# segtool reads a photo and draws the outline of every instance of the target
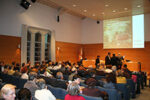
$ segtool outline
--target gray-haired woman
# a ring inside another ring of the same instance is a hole
[[[68,94],[65,96],[65,100],[85,100],[85,98],[81,96],[79,96],[80,90],[79,85],[75,82],[73,82],[69,84],[67,90]]]

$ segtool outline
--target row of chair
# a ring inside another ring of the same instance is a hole
[[[58,88],[48,85],[48,89],[53,93],[53,96],[54,94],[57,99],[60,99],[64,100],[65,96],[67,93],[67,91],[61,88]],[[100,97],[94,97],[88,96],[81,94],[78,95],[82,96],[87,100],[104,100]]]
[[[16,86],[17,88],[18,89],[24,88],[23,87],[27,80],[19,78],[19,77],[14,76],[1,73],[0,72],[0,77],[3,81],[3,82],[12,84]],[[67,91],[65,89],[53,87],[53,86],[48,85],[48,89],[53,93],[53,96],[54,94],[57,99],[62,99],[63,100],[65,96],[67,93]],[[88,96],[81,94],[79,95],[83,96],[86,100],[104,100],[100,97],[94,97]],[[0,87],[2,87],[1,85]]]

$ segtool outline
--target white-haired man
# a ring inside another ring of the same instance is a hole
[[[3,99],[8,100],[15,100],[16,95],[15,92],[15,88],[17,87],[11,84],[5,84],[1,89],[1,95]]]

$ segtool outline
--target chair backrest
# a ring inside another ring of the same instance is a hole
[[[94,77],[98,80],[101,80],[103,78],[107,78],[104,76],[97,75]]]
[[[108,95],[109,96],[109,100],[121,100],[121,94],[115,89],[109,89],[97,86],[95,87],[97,88],[101,91],[105,91]],[[79,85],[86,87],[88,86],[83,83]]]
[[[68,75],[64,75],[63,74],[64,80],[68,80],[69,75],[68,77]]]
[[[97,87],[99,90],[104,91],[108,94],[109,100],[121,100],[121,94],[115,89],[109,89],[97,86]]]
[[[128,85],[126,84],[116,84],[116,89],[122,92],[123,94],[123,99],[126,100],[130,100],[130,89]]]
[[[131,97],[134,98],[136,97],[136,91],[135,84],[132,79],[127,79],[127,84],[130,88]]]
[[[66,94],[67,94],[67,91],[61,88],[51,87],[53,86],[48,85],[47,87],[57,99],[64,99]]]
[[[83,97],[87,100],[104,100],[100,97],[95,97],[87,96],[83,94],[81,94],[79,95]]]

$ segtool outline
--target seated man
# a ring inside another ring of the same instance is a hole
[[[38,100],[56,100],[56,97],[52,94],[50,90],[48,90],[46,84],[45,80],[41,78],[42,79],[38,79],[36,83],[39,88],[39,89],[35,91],[35,98]]]
[[[15,100],[16,95],[15,94],[15,88],[17,87],[11,84],[7,84],[3,86],[1,90],[1,95],[3,99],[8,100]]]
[[[39,88],[38,87],[35,82],[36,81],[37,73],[33,72],[30,72],[29,75],[29,80],[24,84],[24,88],[26,88],[30,90],[33,98],[34,98],[35,91]]]

